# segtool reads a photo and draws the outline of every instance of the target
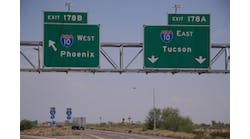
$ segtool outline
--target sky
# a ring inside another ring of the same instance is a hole
[[[73,116],[85,116],[88,123],[98,123],[101,116],[103,122],[111,121],[115,122],[119,122],[124,118],[131,117],[133,121],[144,121],[148,112],[153,106],[153,88],[155,88],[155,99],[157,108],[175,107],[180,110],[181,115],[190,117],[194,123],[209,123],[213,120],[228,123],[230,122],[230,74],[200,74],[180,73],[176,74],[166,73],[153,73],[149,74],[141,73],[94,73],[40,73],[20,72],[20,119],[38,120],[42,122],[51,120],[49,112],[50,107],[56,107],[56,121],[62,121],[66,120],[66,108],[72,108]],[[230,5],[228,0],[156,0],[129,0],[125,1],[119,0],[107,0],[103,2],[95,0],[71,0],[72,4],[71,11],[84,12],[88,12],[88,24],[100,24],[100,42],[143,42],[143,25],[167,25],[167,13],[174,13],[173,5],[177,3],[182,5],[182,8],[178,9],[178,13],[199,13],[210,14],[211,22],[211,43],[230,43]],[[40,0],[36,1],[28,0],[20,0],[20,41],[43,41],[43,11],[66,11],[65,1],[57,0]],[[33,49],[21,47],[21,50],[31,58],[32,62],[36,63],[37,59],[36,53]],[[138,50],[131,49],[125,51],[125,66]],[[141,54],[129,68],[142,68],[142,56]],[[105,49],[118,64],[119,60],[117,50],[109,49]],[[223,59],[219,59],[212,67],[214,69],[220,69],[224,67]],[[101,68],[112,68],[107,62],[101,55]],[[20,55],[20,67],[29,67],[26,61]],[[211,51],[211,56],[215,55],[214,51]]]

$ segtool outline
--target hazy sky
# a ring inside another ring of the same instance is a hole
[[[160,108],[169,107],[173,107],[178,108],[183,116],[189,116],[195,123],[199,123],[203,122],[208,123],[212,120],[226,122],[230,122],[230,92],[229,88],[230,74],[177,74],[173,75],[170,73],[145,74],[129,73],[125,74],[111,73],[39,73],[32,73],[20,72],[20,101],[21,119],[25,119],[44,121],[50,121],[49,109],[53,106],[56,107],[56,121],[64,121],[66,118],[66,108],[71,107],[74,116],[87,116],[87,122],[98,122],[101,115],[103,122],[112,121],[119,122],[123,118],[132,117],[132,121],[144,121],[148,111],[152,108],[152,104],[153,88],[155,88],[156,96],[156,107]],[[211,18],[211,43],[230,43],[230,29],[229,0],[148,0],[107,0],[103,2],[95,0],[72,0],[72,11],[81,11],[88,12],[88,24],[100,24],[100,42],[143,42],[143,25],[167,25],[167,13],[172,13],[174,4],[178,3],[183,6],[177,13],[201,13],[210,14]],[[65,11],[68,9],[64,5],[65,1],[57,0],[21,0],[20,40],[43,41],[43,11]],[[135,55],[138,49],[125,50],[125,65]],[[36,57],[34,49],[21,48],[32,60],[36,65]],[[117,50],[105,49],[118,64],[119,59]],[[142,68],[142,54],[131,66],[130,68]],[[112,68],[101,55],[101,68]],[[221,59],[211,67],[218,70],[224,66]],[[20,59],[21,67],[27,67],[28,65],[21,55]],[[216,54],[212,51],[212,56]]]

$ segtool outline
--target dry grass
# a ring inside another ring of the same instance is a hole
[[[155,129],[157,130],[152,130],[140,131],[137,133],[142,134],[150,135],[161,136],[168,137],[181,138],[190,139],[194,138],[195,135],[190,133],[179,132],[175,132],[167,130],[163,130]]]
[[[75,131],[71,130],[71,127],[69,126],[63,126],[61,127],[53,127],[55,128],[47,127],[35,127],[31,129],[22,131],[20,133],[21,135],[25,135],[40,136],[48,137],[59,136],[71,136],[69,135],[80,136],[81,134],[81,132],[79,131]]]
[[[191,139],[195,137],[195,135],[190,133],[179,132],[175,132],[167,130],[158,130],[160,129],[154,130],[143,130],[143,128],[141,127],[134,127],[130,125],[118,126],[104,126],[88,125],[87,128],[91,129],[104,130],[109,131],[124,132],[129,133],[127,132],[133,133],[145,135],[163,136],[164,137],[172,137],[186,139]]]

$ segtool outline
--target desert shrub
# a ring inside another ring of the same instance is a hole
[[[192,132],[194,127],[193,128],[193,123],[191,119],[187,117],[184,117],[180,116],[179,111],[178,109],[173,108],[169,107],[171,108],[158,109],[154,109],[150,110],[147,117],[146,116],[145,124],[145,128],[148,129],[153,129],[154,116],[154,112],[155,112],[156,122],[156,128],[159,128],[165,130],[177,131],[188,132]]]
[[[156,128],[159,128],[161,123],[160,119],[161,113],[161,109],[160,109],[154,108],[156,109],[153,109],[148,112],[148,116],[146,117],[145,124],[145,128],[148,129],[153,129],[154,125],[154,115],[155,113],[156,123]]]
[[[20,130],[22,131],[27,129],[31,129],[33,126],[33,125],[32,121],[30,121],[25,119],[21,121],[20,124]]]
[[[64,136],[65,134],[61,131],[56,130],[52,131],[52,136]]]
[[[178,131],[186,132],[191,133],[193,130],[194,129],[193,126],[192,120],[190,118],[180,117]]]
[[[64,126],[62,125],[56,125],[57,128],[62,128]]]
[[[210,133],[211,136],[215,138],[216,137],[220,137],[229,138],[230,137],[230,133],[228,132],[214,132]]]

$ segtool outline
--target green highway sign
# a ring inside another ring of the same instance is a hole
[[[210,15],[208,14],[168,14],[168,25],[210,25]]]
[[[45,24],[44,27],[44,66],[49,67],[99,67],[99,25],[76,25],[60,24],[62,25],[54,24]]]
[[[47,11],[45,12],[44,13],[44,23],[87,23],[87,13],[83,12],[53,12]]]
[[[90,25],[79,23],[59,23],[56,21],[55,23],[51,22],[45,22],[48,20],[44,19],[44,67],[78,67],[95,68],[99,67],[99,47],[100,43],[99,34],[99,25]]]
[[[202,69],[209,68],[210,64],[210,26],[145,26],[144,29],[144,68],[155,68],[153,69],[162,68],[186,68],[190,69],[191,68],[195,68]]]

